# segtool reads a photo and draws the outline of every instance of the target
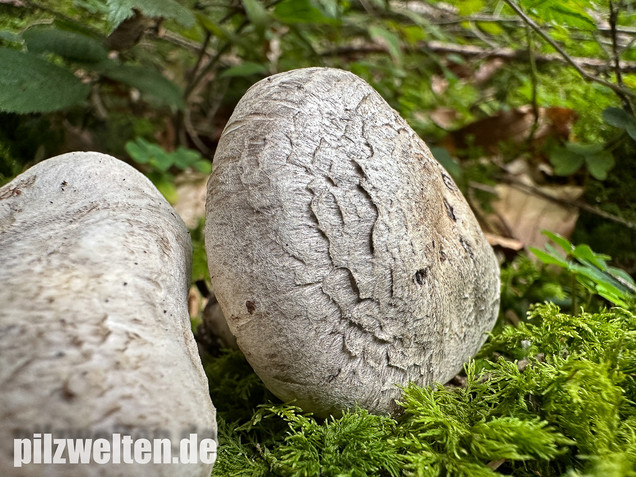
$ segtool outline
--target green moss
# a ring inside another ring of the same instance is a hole
[[[477,358],[466,365],[461,386],[439,385],[424,388],[411,384],[405,387],[402,399],[405,415],[398,421],[357,409],[345,412],[342,417],[320,420],[290,404],[280,404],[262,385],[239,352],[228,353],[208,363],[206,369],[210,378],[212,398],[219,410],[220,441],[219,454],[213,475],[312,476],[416,475],[421,476],[453,475],[476,476],[510,475],[527,476],[636,476],[636,316],[620,308],[575,316],[563,313],[553,304],[531,306],[528,322],[500,328],[482,349]]]

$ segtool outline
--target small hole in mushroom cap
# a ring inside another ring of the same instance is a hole
[[[248,312],[250,315],[253,314],[256,308],[254,301],[248,300],[245,304]]]
[[[414,277],[414,282],[419,285],[422,286],[428,274],[428,266],[427,268],[418,270],[415,274]]]

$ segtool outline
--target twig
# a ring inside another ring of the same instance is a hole
[[[555,197],[550,194],[543,191],[536,187],[529,185],[508,176],[506,180],[510,185],[518,189],[544,198],[559,204],[571,207],[575,207],[608,220],[618,223],[632,230],[636,230],[636,223],[619,216],[612,214],[579,200],[568,200]]]
[[[193,81],[197,74],[206,55],[209,44],[211,40],[212,36],[211,32],[205,30],[205,37],[203,42],[199,49],[196,62],[190,73],[189,78],[190,83]],[[187,85],[186,91],[190,91],[190,84]]]
[[[504,0],[523,20],[527,24],[534,30],[561,55],[565,61],[573,67],[585,80],[595,82],[603,85],[609,88],[619,95],[619,97],[628,96],[636,97],[636,93],[622,87],[618,85],[589,74],[579,66],[561,46],[542,30],[540,26],[529,17],[511,0]]]
[[[435,41],[419,42],[415,47],[441,53],[452,53],[468,57],[491,58],[497,58],[515,60],[524,60],[528,58],[527,50],[515,50],[510,48],[490,49],[472,45],[461,45]],[[375,44],[369,44],[352,47],[343,47],[322,52],[320,56],[380,53],[387,53],[386,47]],[[582,67],[598,70],[607,70],[612,68],[606,61],[594,58],[574,57],[571,59]],[[552,62],[567,63],[559,54],[535,54],[535,62]],[[631,73],[636,72],[636,61],[622,61],[620,65],[622,73]]]
[[[533,116],[533,122],[527,138],[527,143],[532,144],[533,139],[538,127],[539,119],[539,109],[537,101],[538,75],[536,65],[535,56],[532,39],[532,30],[526,25],[527,44],[531,76],[531,101]]]
[[[622,73],[620,67],[620,56],[618,50],[617,34],[616,29],[619,11],[613,0],[610,0],[609,5],[610,11],[609,20],[611,36],[612,56],[616,78],[616,83],[619,87],[624,88]],[[626,111],[633,114],[633,108],[628,96],[619,94],[621,100]]]
[[[185,131],[199,151],[204,155],[209,155],[211,151],[209,147],[199,138],[199,135],[192,123],[191,114],[191,109],[187,108],[183,116],[183,123]]]

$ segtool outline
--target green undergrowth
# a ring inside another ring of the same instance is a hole
[[[240,353],[231,351],[205,361],[212,397],[218,411],[219,452],[213,476],[365,476],[369,475],[460,476],[516,475],[521,476],[636,476],[636,316],[626,309],[618,308],[574,316],[563,312],[553,303],[531,306],[527,320],[515,326],[499,326],[474,360],[470,361],[451,385],[424,388],[411,384],[404,388],[401,403],[405,413],[398,420],[357,409],[346,412],[339,418],[319,419],[291,404],[282,404],[266,390]]]

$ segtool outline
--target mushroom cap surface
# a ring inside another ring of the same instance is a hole
[[[191,242],[185,225],[149,180],[132,167],[112,157],[94,152],[76,152],[55,157],[37,164],[0,189],[0,411],[0,474],[26,476],[209,476],[213,465],[203,463],[166,465],[148,464],[27,465],[13,468],[13,437],[30,438],[35,433],[51,433],[53,438],[108,437],[115,433],[140,438],[169,437],[177,447],[182,434],[197,433],[199,438],[216,438],[215,411],[191,329],[186,300],[190,280]]]
[[[274,75],[254,84],[241,99],[224,130],[215,155],[206,204],[206,247],[212,284],[230,328],[250,364],[273,393],[319,415],[335,414],[357,405],[374,412],[398,414],[399,385],[447,382],[477,352],[496,321],[499,303],[499,270],[497,261],[462,193],[422,140],[370,85],[350,72],[328,68],[307,68]]]

